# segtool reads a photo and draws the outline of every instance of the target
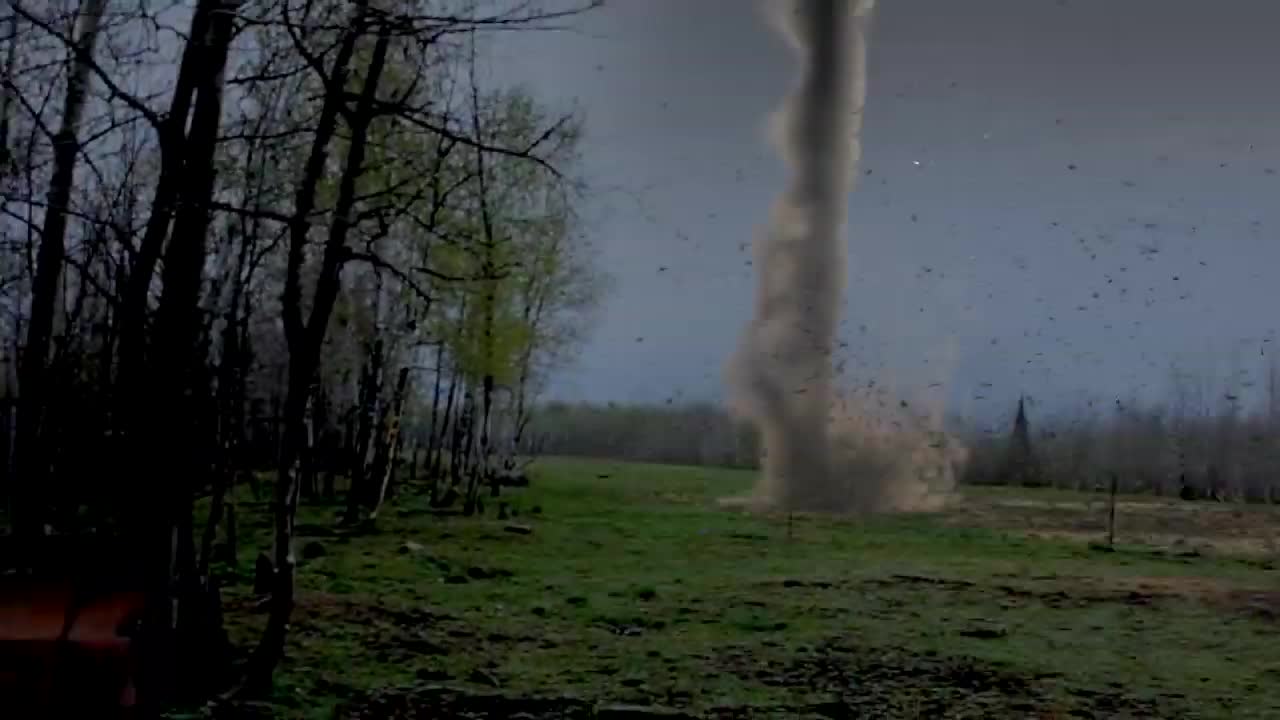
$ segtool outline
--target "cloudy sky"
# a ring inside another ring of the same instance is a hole
[[[892,383],[906,394],[943,393],[952,411],[984,416],[1004,409],[1021,392],[1047,406],[1067,408],[1091,398],[1166,395],[1171,366],[1262,385],[1280,314],[1280,237],[1280,91],[1273,80],[1280,67],[1280,2],[1266,0],[881,0],[871,38],[870,82],[860,183],[850,201],[850,280],[843,333],[850,342],[849,382]],[[598,400],[715,399],[722,392],[721,367],[750,315],[753,275],[748,247],[786,176],[763,137],[763,125],[792,78],[791,59],[749,0],[609,0],[606,8],[579,22],[576,31],[504,37],[491,72],[528,85],[551,103],[578,106],[587,120],[583,171],[593,183],[588,229],[615,284],[579,364],[556,378],[555,395]]]

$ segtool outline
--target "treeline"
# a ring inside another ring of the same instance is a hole
[[[649,405],[595,404],[551,402],[539,408],[531,425],[531,436],[542,454],[624,459],[640,462],[749,468],[757,467],[760,453],[757,435],[751,426],[734,420],[718,406],[708,403]]]
[[[1014,438],[1014,412],[1005,421],[986,428],[959,418],[949,418],[944,429],[968,448],[960,482],[971,484],[1019,484],[1091,491],[1108,485],[1114,473],[1123,492],[1258,502],[1280,502],[1280,416],[1272,406],[1253,412],[1241,411],[1236,403],[1189,402],[1184,396],[1179,402],[1150,407],[1121,402],[1103,412],[1081,412],[1037,419],[1032,409],[1027,415],[1030,457],[1022,457]],[[615,458],[644,462],[757,468],[759,453],[756,434],[715,405],[605,405],[550,403],[539,410],[532,425],[533,434],[543,453]]]
[[[344,522],[354,526],[376,517],[407,457],[425,472],[435,502],[472,512],[481,491],[498,492],[502,476],[517,474],[530,411],[546,378],[574,352],[602,286],[574,208],[585,189],[575,174],[581,119],[549,109],[521,89],[482,86],[476,68],[491,36],[563,22],[595,1],[444,3],[407,0],[197,0],[192,4],[14,0],[0,10],[0,344],[4,499],[14,570],[33,571],[48,537],[121,538],[120,573],[148,591],[139,700],[150,706],[170,700],[169,687],[200,696],[228,674],[204,668],[219,640],[216,582],[209,568],[216,539],[234,516],[235,487],[271,473],[275,533],[264,586],[271,596],[268,628],[235,687],[265,689],[283,649],[294,592],[293,525],[298,503],[343,494]],[[212,509],[209,517],[194,516],[201,497]]]
[[[1122,491],[1189,498],[1209,498],[1246,502],[1280,502],[1280,423],[1273,415],[1225,411],[1218,413],[1184,413],[1166,406],[1133,406],[1102,416],[1045,419],[1038,426],[1032,421],[1031,445],[1033,470],[1022,474],[1022,484],[1091,491],[1107,485],[1114,474]],[[974,432],[968,440],[972,453],[962,481],[977,484],[1001,484],[1009,481],[1010,447],[1008,434]]]

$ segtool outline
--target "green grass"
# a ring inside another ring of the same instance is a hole
[[[1273,555],[1218,552],[1203,513],[1221,512],[1223,533],[1280,527],[1273,509],[1254,508],[1237,517],[1210,506],[1152,511],[1167,530],[1193,514],[1199,553],[1150,544],[1138,533],[1122,534],[1116,553],[1091,548],[1085,531],[1096,516],[1055,506],[1081,500],[1058,491],[974,491],[954,510],[938,514],[849,519],[757,516],[722,510],[714,500],[748,490],[751,474],[711,469],[555,459],[536,466],[532,487],[505,496],[519,516],[498,521],[492,500],[485,519],[431,516],[422,497],[405,493],[385,510],[374,534],[320,539],[325,556],[301,563],[299,605],[270,710],[279,717],[329,718],[337,706],[378,690],[407,702],[433,683],[516,697],[572,697],[582,701],[660,704],[702,714],[716,708],[780,717],[820,712],[826,702],[881,717],[1068,717],[1073,710],[1103,717],[1280,717],[1280,578]],[[245,552],[228,591],[228,625],[238,643],[249,645],[265,619],[247,596],[252,553]],[[303,509],[299,522],[330,527],[336,507]],[[1034,538],[1025,530],[1055,525],[1076,534]],[[245,518],[265,548],[267,517]],[[508,521],[529,525],[529,536],[504,531]],[[1007,500],[1044,500],[1030,509]]]

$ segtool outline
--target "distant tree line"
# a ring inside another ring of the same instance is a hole
[[[1280,376],[1271,369],[1263,406],[1246,411],[1233,390],[1218,391],[1205,381],[1179,374],[1174,377],[1172,399],[1165,404],[1145,406],[1135,401],[1118,401],[1098,410],[1038,418],[1020,402],[1007,422],[985,427],[953,416],[945,429],[971,450],[960,477],[963,484],[1010,484],[1090,491],[1107,487],[1114,474],[1121,491],[1198,499],[1213,498],[1246,502],[1280,502]],[[714,404],[587,404],[551,403],[541,407],[531,425],[531,436],[545,454],[617,458],[644,462],[757,468],[760,448],[754,431]]]
[[[1240,396],[1230,389],[1223,391],[1184,375],[1176,375],[1171,400],[1162,404],[1143,404],[1133,400],[1117,400],[1097,413],[1078,413],[1030,421],[1029,446],[1034,472],[1021,476],[1020,483],[1089,491],[1107,485],[1114,473],[1122,491],[1200,499],[1280,503],[1280,386],[1275,368],[1269,370],[1265,402],[1250,411],[1243,408]],[[1017,438],[1012,426],[1006,431],[965,432],[965,439],[973,451],[963,477],[964,483],[1010,483],[1011,443]]]
[[[530,436],[542,454],[624,459],[640,462],[749,468],[757,467],[760,453],[757,436],[753,428],[732,418],[719,407],[710,403],[631,405],[551,402],[540,407],[531,424]]]

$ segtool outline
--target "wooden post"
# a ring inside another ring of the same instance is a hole
[[[1113,472],[1111,476],[1109,499],[1108,526],[1108,546],[1114,546],[1116,506],[1118,487],[1118,475]]]

